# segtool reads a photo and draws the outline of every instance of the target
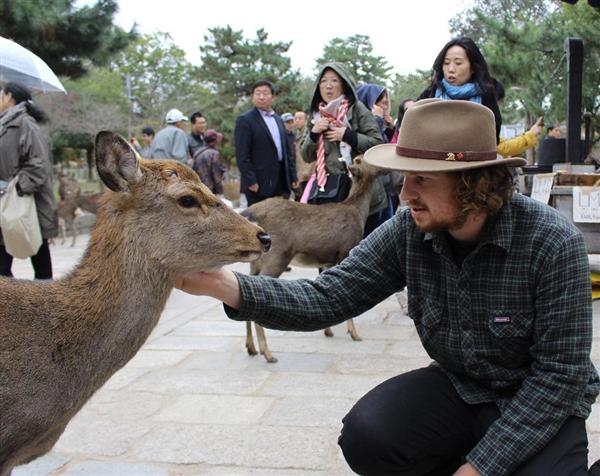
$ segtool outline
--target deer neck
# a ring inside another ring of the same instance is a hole
[[[343,203],[345,203],[357,210],[360,215],[362,221],[366,222],[369,213],[371,197],[371,188],[373,183],[376,178],[375,176],[366,176],[353,182],[349,195]]]
[[[59,284],[68,288],[70,302],[81,303],[82,309],[73,317],[72,322],[65,322],[65,340],[81,345],[81,352],[95,348],[104,352],[107,370],[112,367],[119,367],[129,360],[145,341],[156,324],[173,287],[174,277],[158,261],[152,262],[148,255],[148,245],[144,243],[142,234],[127,229],[127,225],[112,217],[100,217],[90,239],[88,248],[78,267]]]

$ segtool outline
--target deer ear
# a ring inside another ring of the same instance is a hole
[[[116,192],[124,192],[129,190],[130,186],[138,182],[142,176],[137,158],[137,154],[130,144],[122,137],[110,131],[101,131],[96,135],[95,146],[96,166],[100,177],[107,187]]]

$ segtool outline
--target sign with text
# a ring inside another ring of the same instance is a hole
[[[600,223],[600,187],[591,187],[575,186],[572,188],[573,208],[573,221],[581,223]]]
[[[543,203],[548,204],[554,180],[554,173],[549,173],[547,174],[534,174],[533,179],[531,198],[532,198]]]

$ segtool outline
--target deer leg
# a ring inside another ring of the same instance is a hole
[[[358,334],[352,318],[351,318],[347,320],[347,331],[350,335],[353,341],[362,341],[362,339]]]
[[[279,360],[273,356],[268,348],[264,328],[256,323],[255,324],[257,338],[259,345],[260,352],[265,358],[268,363],[275,363]]]
[[[65,225],[64,230],[61,234],[62,239],[61,244],[64,244],[66,240],[67,231],[71,233],[72,235],[71,247],[73,247],[75,244],[76,239],[75,232],[74,222],[75,218],[71,216],[70,216],[66,218],[65,217],[64,223]]]
[[[66,240],[66,228],[65,221],[62,217],[59,220],[59,232],[61,239],[60,245],[64,245]]]
[[[249,355],[253,356],[258,354],[258,353],[254,344],[254,342],[252,332],[252,322],[250,321],[246,321],[246,348]]]
[[[74,247],[76,243],[76,234],[75,219],[74,219],[70,222],[70,226],[72,235],[72,241],[70,247]]]

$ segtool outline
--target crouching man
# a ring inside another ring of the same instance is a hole
[[[486,107],[471,102],[430,99],[417,102],[405,115],[397,145],[379,145],[366,152],[365,161],[377,167],[405,172],[401,200],[409,206],[378,228],[341,263],[313,280],[290,281],[242,275],[225,270],[187,275],[177,283],[186,292],[213,296],[223,301],[230,319],[251,320],[269,328],[302,331],[319,330],[360,314],[405,286],[408,293],[408,312],[433,363],[385,381],[361,398],[344,419],[339,444],[351,469],[362,475],[486,475],[553,476],[600,474],[600,461],[588,470],[585,421],[600,390],[599,377],[591,361],[592,313],[588,258],[583,238],[574,225],[553,209],[514,192],[510,167],[525,165],[523,158],[497,158],[494,115]]]

